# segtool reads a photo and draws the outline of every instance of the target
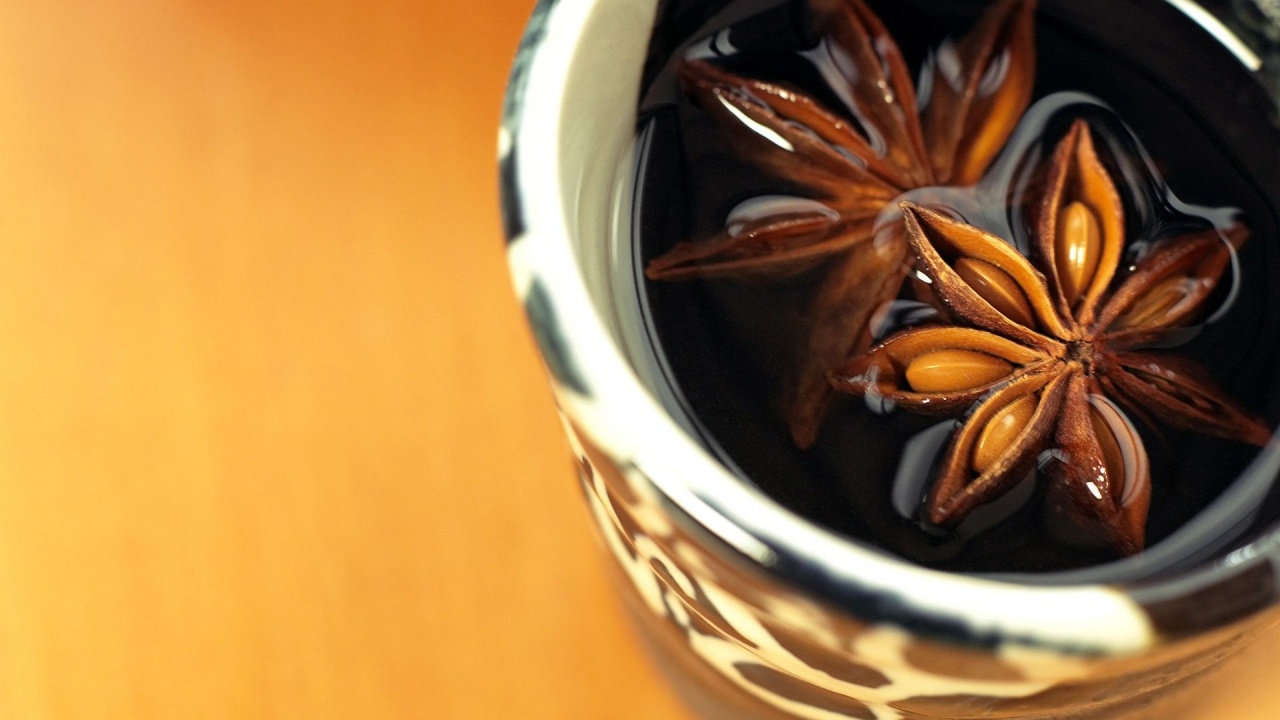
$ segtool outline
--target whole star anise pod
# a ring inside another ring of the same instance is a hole
[[[680,243],[647,266],[647,277],[656,280],[680,280],[698,277],[781,278],[832,261],[807,313],[806,342],[789,383],[787,403],[792,437],[801,448],[811,445],[832,392],[825,377],[855,350],[870,343],[866,327],[874,310],[899,292],[908,248],[898,223],[876,237],[876,217],[902,193],[920,187],[977,183],[1005,143],[1030,100],[1034,75],[1034,0],[1002,0],[993,5],[962,40],[945,42],[922,71],[923,111],[917,111],[917,97],[900,50],[875,14],[860,0],[814,0],[824,40],[814,52],[825,56],[824,75],[852,117],[829,111],[808,96],[783,86],[740,77],[702,61],[686,61],[679,70],[683,89],[725,130],[727,137],[745,158],[826,206],[803,210],[781,210],[735,224],[711,239]]]
[[[1123,280],[1116,280],[1125,246],[1123,207],[1113,182],[1096,155],[1088,126],[1078,120],[1054,151],[1032,234],[1035,265],[1004,240],[932,211],[904,202],[904,218],[917,266],[953,323],[902,330],[853,360],[831,377],[836,389],[877,397],[918,414],[965,415],[947,447],[924,509],[929,522],[950,527],[1026,478],[1045,449],[1056,449],[1058,458],[1046,466],[1051,501],[1078,524],[1097,534],[1122,555],[1141,550],[1151,489],[1147,453],[1129,414],[1151,421],[1150,415],[1176,428],[1263,446],[1270,438],[1268,427],[1227,398],[1198,366],[1170,353],[1142,349],[1196,319],[1248,232],[1237,223],[1221,235],[1213,229],[1157,241]]]

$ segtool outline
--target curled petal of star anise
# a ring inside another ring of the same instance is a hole
[[[916,97],[907,67],[898,47],[877,16],[860,0],[818,0],[813,3],[820,28],[845,61],[834,63],[847,85],[855,118],[871,137],[873,149],[896,169],[900,189],[935,184],[935,178],[926,156],[925,145],[916,111]]]
[[[717,277],[721,276],[775,278],[790,276],[807,270],[832,255],[843,252],[862,242],[872,230],[874,219],[849,220],[831,213],[814,212],[774,215],[730,228],[710,241],[680,243],[667,253],[649,264],[645,275],[654,280],[675,280],[693,277]]]
[[[933,293],[951,312],[968,323],[1050,352],[1061,352],[1061,343],[1036,329],[1043,327],[1059,339],[1070,339],[1076,333],[1055,310],[1046,287],[1044,275],[1010,245],[978,228],[953,220],[931,210],[909,203],[903,203],[904,218],[918,266],[930,280]]]
[[[776,85],[739,77],[702,61],[689,61],[680,68],[683,89],[726,131],[726,135],[737,151],[765,170],[827,202],[838,211],[860,215],[874,215],[899,193],[896,171],[884,162],[846,122],[822,109],[807,97]]]
[[[1116,273],[1124,246],[1123,208],[1119,195],[1106,170],[1098,158],[1087,125],[1077,122],[1058,146],[1051,163],[1046,193],[1039,211],[1037,246],[1050,286],[1062,315],[1086,326],[1092,322],[1099,297],[1107,290]]]
[[[924,139],[936,178],[940,184],[967,185],[978,182],[1018,122],[1031,97],[1035,72],[1034,17],[1035,3],[1016,0],[1002,0],[993,6],[974,29],[959,42],[946,44],[931,59],[925,73],[929,90],[922,116]]]
[[[1211,229],[1163,241],[1140,261],[1134,271],[1116,291],[1101,312],[1098,321],[1111,344],[1132,346],[1152,341],[1167,329],[1182,326],[1194,319],[1218,284],[1230,262],[1231,252],[1244,244],[1248,236],[1248,230],[1238,222],[1223,232]]]
[[[953,436],[945,455],[927,504],[928,520],[939,525],[951,525],[962,519],[977,507],[1008,491],[1034,469],[1037,457],[1048,446],[1068,385],[1069,375],[1061,372],[1046,371],[1019,375],[976,405]]]
[[[1144,445],[1135,427],[1088,377],[1073,372],[1053,442],[1063,455],[1049,470],[1053,477],[1051,501],[1078,524],[1126,556],[1135,553],[1143,547],[1145,526],[1151,491],[1149,463]]]
[[[970,406],[989,391],[1021,374],[1034,372],[1053,360],[1051,356],[995,334],[974,328],[951,326],[929,326],[906,330],[849,362],[832,375],[831,382],[837,390],[884,400],[922,414],[953,414]]]
[[[1120,392],[1171,427],[1261,446],[1269,441],[1271,432],[1261,419],[1243,410],[1227,396],[1202,368],[1182,358],[1162,353],[1125,352],[1105,354],[1103,370]]]

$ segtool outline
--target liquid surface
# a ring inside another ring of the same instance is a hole
[[[976,188],[919,188],[903,197],[950,211],[1028,251],[1027,223],[1019,208],[1039,166],[1074,119],[1085,117],[1124,202],[1130,262],[1157,239],[1243,217],[1252,235],[1213,297],[1203,323],[1167,339],[1167,345],[1206,368],[1231,396],[1275,426],[1280,327],[1275,294],[1280,278],[1274,198],[1280,197],[1280,147],[1265,96],[1221,48],[1189,45],[1187,37],[1210,43],[1162,3],[1121,3],[1105,38],[1086,31],[1099,20],[1074,3],[1043,3],[1036,19],[1037,71],[1033,102],[1001,155]],[[885,551],[936,569],[997,574],[1064,571],[1112,562],[1117,556],[1064,530],[1043,503],[1043,483],[1032,477],[949,532],[919,522],[920,498],[931,482],[936,461],[956,422],[893,411],[856,397],[844,398],[826,420],[813,448],[801,451],[792,443],[779,404],[783,381],[792,366],[810,298],[823,271],[821,267],[780,282],[649,282],[642,285],[653,341],[662,351],[684,408],[725,462],[786,506],[824,526]],[[816,202],[757,169],[725,142],[722,129],[676,88],[673,69],[682,57],[708,58],[741,76],[789,84],[836,112],[845,105],[823,77],[832,71],[803,3],[738,2],[669,14],[655,34],[640,118],[642,165],[636,213],[641,258],[652,260],[680,241],[702,238],[782,209],[812,210]],[[1255,447],[1136,422],[1150,457],[1153,492],[1146,533],[1148,546],[1158,546],[1225,493],[1258,452]],[[930,53],[970,25],[983,4],[963,2],[871,2],[918,76]],[[934,310],[904,294],[877,316],[874,331],[881,338],[904,326],[933,320]],[[1198,558],[1225,542],[1220,527],[1196,541],[1179,540],[1181,558]],[[1233,539],[1274,514],[1272,497],[1254,512],[1219,522],[1232,524]],[[1122,41],[1136,27],[1149,28],[1141,49]],[[1139,570],[1156,573],[1180,562],[1175,558]],[[1181,69],[1198,68],[1195,82]]]

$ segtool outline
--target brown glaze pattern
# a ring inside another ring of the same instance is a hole
[[[894,627],[868,624],[781,586],[692,524],[664,499],[633,463],[615,461],[578,426],[567,423],[580,466],[582,486],[603,543],[614,559],[630,606],[650,646],[690,704],[708,717],[732,717],[738,720],[777,720],[1031,718],[1155,718],[1165,702],[1272,623],[1271,614],[1196,638],[1165,644],[1145,654],[1126,658],[1085,657],[1016,646],[1000,646],[988,649],[943,643]]]

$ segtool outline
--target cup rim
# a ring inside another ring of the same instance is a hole
[[[525,31],[508,83],[499,138],[500,195],[510,271],[552,382],[559,410],[625,466],[642,475],[677,512],[677,519],[693,523],[770,577],[863,620],[897,625],[924,636],[981,647],[1014,644],[1077,654],[1129,654],[1181,636],[1213,630],[1243,619],[1274,603],[1278,583],[1273,563],[1280,558],[1280,523],[1274,523],[1254,539],[1214,562],[1156,579],[1114,583],[1034,585],[933,570],[875,551],[799,517],[732,474],[669,416],[642,384],[616,344],[593,303],[572,251],[569,212],[574,189],[563,186],[558,144],[565,114],[566,82],[585,37],[586,25],[610,0],[539,0]],[[1280,469],[1280,442],[1272,441],[1244,472],[1277,474]],[[1188,0],[1164,0],[1177,7]]]

